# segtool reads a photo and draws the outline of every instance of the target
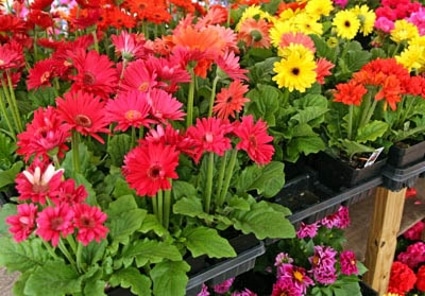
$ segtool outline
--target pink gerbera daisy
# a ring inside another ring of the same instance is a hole
[[[298,44],[302,45],[307,48],[312,52],[314,53],[316,49],[313,41],[309,36],[299,32],[288,32],[290,33],[286,33],[281,36],[281,39],[279,44],[280,48],[284,49],[292,44]]]
[[[136,60],[136,61],[129,63],[127,67],[124,72],[120,85],[120,89],[123,91],[137,90],[143,92],[147,92],[158,84],[157,80],[157,76],[156,72],[146,66],[146,61],[142,60]]]
[[[68,179],[63,181],[58,189],[55,193],[51,198],[55,205],[58,205],[62,203],[66,203],[70,205],[78,204],[84,202],[88,196],[88,192],[83,185],[76,186],[74,179]]]
[[[268,32],[271,25],[267,21],[263,19],[256,20],[253,18],[248,18],[242,22],[239,29],[238,38],[245,43],[248,48],[270,48],[270,38]]]
[[[198,118],[195,125],[193,125],[188,128],[186,136],[193,140],[194,150],[194,158],[195,162],[199,162],[201,157],[204,152],[213,152],[218,155],[222,156],[227,150],[231,149],[231,143],[230,138],[226,136],[232,131],[232,126],[228,123],[218,118],[212,117],[207,118]]]
[[[151,114],[157,121],[161,123],[165,123],[169,120],[182,120],[185,114],[182,110],[183,108],[183,104],[170,94],[165,91],[161,89],[152,89],[151,91],[143,95],[147,95],[147,100],[151,108],[150,110]]]
[[[146,54],[148,50],[144,46],[146,40],[143,34],[128,33],[128,32],[123,30],[119,35],[111,35],[111,40],[115,48],[115,52],[119,54],[125,60],[130,60],[139,58],[143,58]]]
[[[241,141],[237,144],[236,149],[241,149],[246,151],[251,159],[256,163],[261,165],[266,164],[270,162],[274,153],[274,147],[270,142],[274,139],[267,134],[267,126],[265,122],[260,119],[255,123],[252,115],[249,115],[242,117],[241,122],[237,122],[234,132],[240,139]]]
[[[108,125],[108,120],[106,119],[104,105],[100,98],[91,94],[78,91],[80,92],[69,92],[65,94],[63,99],[58,97],[56,100],[57,108],[63,120],[70,129],[75,130],[83,135],[87,136],[87,135],[91,136],[103,144],[104,140],[97,133],[109,133],[109,129],[105,127]]]
[[[37,209],[36,205],[32,204],[21,204],[17,206],[17,214],[10,216],[6,218],[6,223],[10,225],[9,231],[13,236],[14,240],[18,243],[27,239],[30,234],[32,233],[35,228],[35,221],[37,213]]]
[[[239,57],[235,55],[234,51],[229,51],[224,54],[225,55],[221,55],[217,58],[216,63],[217,61],[217,66],[228,76],[232,79],[235,80],[248,80],[247,76],[245,74],[249,71],[246,69],[241,69],[239,62]]]
[[[65,237],[74,232],[73,220],[74,218],[74,213],[72,209],[69,205],[65,204],[60,205],[55,207],[47,207],[42,211],[40,212],[36,221],[38,227],[35,233],[40,236],[44,241],[50,241],[55,248],[57,246],[61,237],[65,238]]]
[[[319,58],[316,63],[317,67],[316,68],[317,78],[317,82],[320,84],[324,84],[325,82],[325,77],[326,77],[332,74],[330,70],[334,67],[334,64],[324,58]]]
[[[107,103],[105,108],[106,116],[110,122],[117,122],[116,130],[126,131],[129,127],[139,127],[143,126],[147,127],[148,125],[154,121],[148,118],[150,109],[150,106],[147,101],[146,95],[143,95],[138,91],[133,90],[125,93],[120,93],[116,99],[110,99]]]
[[[168,179],[176,179],[178,176],[175,170],[178,165],[179,158],[179,154],[173,145],[165,145],[162,143],[157,143],[147,142],[147,144],[138,146],[129,152],[125,157],[123,171],[125,177],[131,188],[135,189],[138,195],[142,196],[146,195],[153,196],[160,190],[167,190],[171,188],[171,185]]]
[[[18,146],[17,153],[23,156],[26,161],[32,156],[49,158],[48,157],[54,155],[62,158],[69,147],[65,143],[70,135],[68,127],[63,125],[57,110],[50,106],[45,109],[41,108],[34,111],[34,116],[31,123],[27,124],[26,130],[18,135]]]
[[[105,99],[107,99],[116,89],[118,85],[118,74],[113,64],[106,55],[102,55],[94,50],[87,52],[84,50],[79,50],[70,56],[77,72],[78,73],[70,78],[75,82],[71,85],[73,91],[83,90]]]
[[[61,184],[61,180],[63,172],[63,169],[56,170],[52,164],[47,164],[43,163],[37,158],[28,169],[17,175],[16,180],[16,188],[19,193],[19,200],[23,201],[26,200],[30,200],[35,203],[46,204],[46,198],[56,193]]]
[[[86,247],[90,242],[94,240],[98,242],[105,238],[108,232],[108,228],[103,225],[107,218],[107,215],[101,211],[98,207],[91,206],[86,204],[78,204],[74,206],[74,225],[78,232],[77,237],[77,241],[81,242]]]

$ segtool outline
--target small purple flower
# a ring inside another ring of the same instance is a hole
[[[394,27],[394,22],[389,19],[386,17],[378,17],[375,22],[374,27],[386,33],[389,33]]]
[[[208,290],[208,287],[204,284],[202,284],[202,288],[200,292],[196,295],[199,296],[210,296],[210,294]]]
[[[293,259],[286,253],[281,252],[281,253],[278,254],[275,259],[275,264],[274,264],[277,268],[277,277],[279,277],[284,274],[285,274],[291,271]]]
[[[228,279],[219,284],[215,285],[213,288],[214,292],[219,294],[223,294],[227,293],[230,289],[235,279],[236,278],[232,278]]]
[[[326,246],[314,246],[314,255],[309,258],[309,260],[312,265],[312,270],[314,279],[320,283],[325,284],[331,284],[336,281],[336,277],[337,278],[335,265],[336,261],[335,257],[337,253],[332,247]]]
[[[302,291],[296,286],[294,284],[291,279],[282,277],[277,279],[277,282],[273,285],[272,296],[290,295],[293,296],[303,296]]]
[[[231,296],[257,296],[257,294],[252,291],[251,291],[247,288],[246,288],[242,291],[236,291],[231,294]]]
[[[318,231],[319,226],[320,226],[319,222],[317,222],[310,224],[306,224],[303,222],[301,222],[301,224],[296,234],[299,239],[302,239],[307,237],[312,238],[316,236]]]
[[[407,265],[411,268],[414,269],[419,265],[423,263],[425,263],[425,242],[421,241],[415,243],[408,246],[406,250],[407,251],[402,252],[397,256],[397,260]]]
[[[306,271],[305,268],[297,266],[291,265],[290,264],[280,276],[280,278],[286,278],[292,282],[297,288],[297,289],[301,291],[303,295],[305,295],[309,286],[313,286],[314,285],[314,281],[308,276]]]
[[[336,228],[342,229],[347,228],[350,224],[351,223],[349,215],[348,208],[341,205],[337,212],[333,214],[327,216],[321,220],[322,225],[329,229]]]
[[[354,252],[348,250],[347,251],[343,251],[340,255],[341,273],[345,275],[356,275],[358,274],[357,261]]]

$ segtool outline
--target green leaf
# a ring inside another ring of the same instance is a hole
[[[316,135],[315,136],[305,137],[295,137],[287,143],[286,148],[285,161],[296,162],[301,154],[307,155],[321,151],[325,150],[326,144],[320,136]]]
[[[1,146],[0,153],[0,171],[3,170],[10,168],[15,161],[14,157],[15,159],[14,153],[17,147],[15,143],[11,140],[11,138],[2,133],[0,133],[0,148]],[[2,187],[1,185],[0,188]]]
[[[267,122],[268,126],[272,127],[276,125],[275,118],[275,114],[279,107],[279,101],[282,95],[281,91],[279,89],[269,85],[260,85],[262,84],[256,86],[256,88],[248,92],[246,96],[250,101],[246,106],[246,114],[253,114],[255,118],[261,118]]]
[[[151,295],[151,280],[147,276],[143,274],[137,269],[133,267],[130,267],[125,269],[117,271],[111,276],[110,280],[110,284],[115,287],[120,286],[124,288],[130,288],[131,292],[137,295],[147,295],[145,296]]]
[[[174,181],[173,182],[173,189],[172,191],[175,199],[177,200],[183,197],[197,196],[197,191],[195,187],[191,183],[183,181],[176,180]]]
[[[358,143],[354,141],[350,141],[345,139],[341,142],[341,146],[344,151],[348,154],[350,158],[356,154],[365,153],[367,153],[375,151],[375,148]]]
[[[12,238],[6,237],[0,237],[0,266],[6,266],[9,271],[19,271],[24,272],[35,267],[44,265],[46,261],[50,260],[48,253],[44,248],[40,239],[29,239],[24,241],[20,243],[16,243]]]
[[[97,296],[105,296],[108,294],[105,294],[105,281],[99,280],[95,281],[89,281],[85,283],[84,290],[84,295]]]
[[[10,203],[8,203],[0,207],[0,235],[6,236],[10,236],[9,230],[9,226],[5,221],[8,216],[15,215],[17,212],[17,208],[16,204]]]
[[[146,240],[141,241],[139,240],[135,242],[124,251],[122,256],[125,258],[137,258],[138,266],[140,267],[146,264],[147,262],[152,263],[158,263],[163,261],[166,259],[173,261],[178,261],[182,260],[182,256],[177,247],[174,245],[164,242],[150,240]]]
[[[117,198],[120,198],[121,196],[128,195],[133,195],[134,191],[130,188],[128,183],[120,176],[121,177],[118,177],[114,183],[113,196]]]
[[[83,262],[86,262],[87,265],[92,265],[99,261],[103,259],[107,245],[108,244],[107,240],[104,240],[99,243],[98,243],[94,241],[82,249],[82,254]]]
[[[78,274],[74,269],[74,268],[60,261],[50,261],[42,266],[35,269],[29,277],[24,290],[25,294],[30,295],[58,296],[61,295],[70,295],[78,293],[81,293],[81,287],[82,281]],[[45,287],[54,287],[54,289],[50,289]]]
[[[241,173],[237,181],[237,185],[238,193],[251,191],[252,190],[257,190],[258,195],[262,195],[265,197],[272,197],[276,195],[283,187],[284,183],[284,164],[281,162],[273,161],[268,164],[260,167],[256,165],[249,166],[244,169]]]
[[[137,205],[132,195],[126,195],[120,197],[115,201],[111,203],[110,203],[109,207],[106,211],[109,217],[119,216],[120,214],[125,213],[125,212],[130,210],[137,209]]]
[[[293,226],[281,211],[275,211],[266,201],[261,201],[253,205],[250,211],[239,212],[237,215],[234,215],[235,221],[234,227],[239,230],[240,230],[245,234],[254,233],[258,240],[262,240],[266,238],[291,238],[295,236],[295,231]]]
[[[139,232],[146,233],[153,231],[157,236],[161,237],[168,233],[166,229],[163,226],[157,219],[155,215],[151,214],[147,214],[139,230]]]
[[[211,228],[205,227],[195,227],[197,228],[189,229],[184,231],[183,236],[186,237],[186,243],[187,247],[190,251],[193,257],[197,257],[206,254],[210,258],[225,258],[234,257],[237,255],[234,249],[230,244],[228,240],[222,237],[218,234],[217,230]]]
[[[89,205],[95,206],[98,205],[96,197],[96,194],[93,188],[91,183],[81,174],[75,174],[74,177],[74,179],[77,185],[83,185],[86,190],[88,194],[86,201]]]
[[[21,170],[23,166],[23,162],[22,161],[18,161],[14,163],[10,169],[2,171],[0,171],[0,189],[8,185],[13,184],[15,183],[15,179],[17,175]]]
[[[184,261],[170,261],[156,264],[150,273],[151,277],[153,281],[153,294],[156,296],[184,296],[186,293],[186,287],[188,282],[188,278],[187,273],[190,269],[190,266]]]
[[[204,212],[202,202],[200,199],[195,196],[188,196],[190,197],[186,197],[182,198],[174,203],[173,207],[173,211],[175,214],[179,214],[191,217],[195,217],[206,218],[208,217],[208,214]]]
[[[245,199],[237,196],[233,196],[228,198],[227,199],[227,203],[229,207],[233,209],[246,210],[246,211],[250,209],[250,203]]]
[[[32,270],[28,270],[27,272],[21,273],[21,274],[14,283],[12,291],[14,296],[27,296],[24,292],[25,286],[28,279],[32,272]]]
[[[357,130],[357,135],[355,139],[357,141],[361,143],[366,143],[364,142],[370,141],[372,142],[384,135],[386,131],[387,131],[389,126],[387,123],[380,121],[375,120],[368,123],[362,127]]]
[[[107,151],[111,158],[112,165],[120,167],[123,163],[124,155],[130,150],[131,146],[131,138],[129,135],[125,134],[121,134],[117,135],[114,135],[108,143]]]

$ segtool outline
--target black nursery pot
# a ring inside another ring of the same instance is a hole
[[[374,163],[370,166],[362,168],[354,168],[347,163],[340,159],[332,157],[332,156],[324,152],[319,152],[319,153],[310,158],[310,164],[318,173],[318,178],[321,183],[334,190],[341,190],[345,188],[350,188],[359,185],[380,175],[383,168],[387,162],[387,157],[381,157]]]
[[[404,168],[415,164],[424,160],[425,160],[425,141],[422,141],[411,145],[407,143],[403,142],[399,142],[391,146],[388,153],[388,158],[387,163],[396,168]]]

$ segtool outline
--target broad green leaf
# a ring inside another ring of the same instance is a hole
[[[175,214],[179,214],[191,217],[199,217],[204,218],[208,216],[208,214],[204,212],[202,202],[200,199],[195,196],[188,196],[190,197],[186,197],[182,198],[174,203],[173,207],[173,211]]]
[[[113,165],[120,167],[123,163],[124,155],[130,150],[131,146],[131,138],[129,135],[125,134],[120,134],[118,135],[114,135],[108,143],[107,151],[111,158],[111,161]]]
[[[184,296],[186,293],[186,287],[188,282],[188,278],[187,273],[190,269],[190,266],[184,261],[169,261],[167,262],[162,262],[155,265],[151,271],[150,275],[153,281],[153,294],[156,296]]]
[[[233,209],[246,210],[246,211],[250,209],[250,205],[249,202],[244,199],[237,196],[227,197],[227,203],[229,207]]]
[[[274,208],[264,201],[258,203],[253,205],[250,211],[239,212],[238,214],[234,216],[235,220],[234,228],[240,230],[245,234],[254,233],[258,240],[262,240],[266,238],[291,238],[295,236],[295,231],[293,226],[281,211],[275,211]]]
[[[183,236],[186,237],[186,243],[187,247],[190,251],[193,257],[197,257],[206,254],[210,258],[225,258],[234,257],[237,255],[235,251],[228,241],[228,240],[222,237],[218,234],[217,230],[211,228],[205,227],[197,227],[192,229],[184,231]]]
[[[84,290],[84,295],[97,296],[105,296],[108,294],[105,294],[105,281],[99,280],[95,280],[97,281],[89,281],[85,283]]]
[[[370,122],[364,126],[358,129],[356,138],[355,140],[361,143],[367,143],[365,142],[370,141],[372,142],[383,135],[387,131],[388,127],[389,127],[387,123],[380,121],[375,120]]]
[[[113,217],[117,216],[130,210],[137,209],[137,205],[132,195],[126,195],[120,197],[115,201],[110,204],[109,207],[106,211],[107,215],[112,218]]]
[[[2,133],[0,133],[0,148],[1,146],[0,153],[0,171],[3,170],[10,168],[15,161],[14,157],[15,159],[14,153],[17,147],[15,143],[11,140],[11,138]],[[1,185],[0,188],[2,187]]]
[[[168,243],[151,240],[145,240],[141,241],[139,240],[135,242],[124,251],[122,256],[125,258],[136,258],[139,266],[144,266],[147,262],[152,263],[157,263],[161,262],[166,259],[173,261],[178,261],[182,260],[182,256],[176,246]]]
[[[49,261],[42,266],[35,269],[29,277],[24,290],[25,294],[37,296],[38,295],[50,296],[69,295],[81,293],[81,287],[82,281],[78,274],[74,269],[74,268],[60,261]],[[45,286],[54,287],[54,289],[49,289]]]
[[[299,110],[297,114],[292,117],[291,120],[297,121],[298,123],[303,124],[309,124],[315,120],[319,118],[321,118],[322,119],[314,123],[316,125],[324,120],[323,114],[324,115],[327,111],[327,107],[322,107],[312,106],[306,108],[302,110]]]
[[[127,182],[120,176],[121,177],[118,177],[114,183],[114,188],[112,193],[114,197],[119,198],[122,196],[127,195],[133,195],[134,191],[130,188]]]
[[[146,233],[153,231],[157,236],[161,237],[167,234],[167,228],[166,230],[160,222],[159,224],[159,222],[155,215],[151,214],[147,214],[146,218],[144,219],[142,224],[139,230],[139,232]]]
[[[191,183],[183,181],[176,180],[174,181],[173,182],[173,189],[172,191],[175,199],[177,200],[183,197],[195,196],[197,195],[197,191],[195,187]]]
[[[281,162],[272,161],[272,162],[266,165],[261,167],[254,165],[245,168],[241,173],[237,181],[237,187],[239,193],[243,192],[247,192],[253,190],[257,190],[258,195],[262,195],[265,197],[272,197],[278,193],[282,188],[284,184],[284,164]]]
[[[8,185],[13,184],[15,183],[15,179],[17,175],[21,170],[23,166],[23,162],[22,161],[18,161],[14,163],[11,168],[3,171],[0,171],[0,189]]]
[[[20,275],[15,282],[12,289],[13,293],[14,296],[26,296],[24,292],[25,286],[28,279],[32,272],[32,270],[27,270],[29,271],[20,274]]]
[[[15,215],[17,212],[17,208],[16,204],[10,203],[8,203],[0,207],[0,235],[6,236],[10,236],[10,234],[8,230],[9,229],[9,225],[5,221],[8,216]]]
[[[131,292],[136,295],[140,295],[147,296],[151,295],[151,280],[147,276],[143,274],[137,269],[133,267],[130,267],[125,269],[117,271],[111,276],[110,280],[110,284],[115,287],[120,286],[124,288],[130,288]]]
[[[46,261],[50,260],[48,252],[44,248],[40,239],[29,239],[24,241],[20,243],[16,243],[12,238],[6,237],[0,237],[0,266],[5,266],[11,271],[19,271],[24,272],[35,267],[44,265]]]
[[[375,151],[375,148],[365,145],[359,143],[354,141],[350,141],[345,139],[346,140],[342,141],[341,146],[345,152],[349,155],[350,158],[356,154],[361,153],[366,153]]]
[[[80,171],[83,175],[87,177],[85,173],[89,171],[93,168],[93,164],[91,163],[91,159],[93,156],[93,154],[87,147],[83,142],[78,145],[79,157]],[[76,173],[75,169],[73,167],[73,153],[72,148],[71,150],[67,152],[64,161],[62,162],[62,166],[65,170],[65,176],[74,178]]]
[[[87,262],[87,265],[92,265],[99,261],[103,259],[107,245],[107,240],[103,240],[99,243],[98,243],[94,241],[82,249],[82,254],[83,262]]]
[[[280,89],[276,88],[269,85],[257,85],[256,88],[248,92],[246,96],[251,100],[246,107],[246,114],[253,114],[255,118],[261,118],[267,122],[268,126],[272,127],[276,125],[275,120],[275,114],[279,107],[279,101],[282,95]]]
[[[326,145],[322,138],[317,135],[313,136],[299,137],[294,138],[286,144],[285,157],[285,161],[296,162],[301,154],[307,155],[321,151],[323,151],[326,147]]]

